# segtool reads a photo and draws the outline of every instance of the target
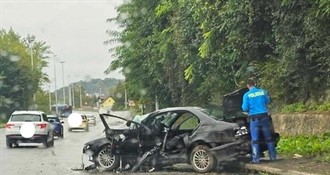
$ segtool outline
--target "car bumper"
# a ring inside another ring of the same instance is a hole
[[[19,135],[6,135],[6,139],[11,142],[13,143],[17,142],[15,143],[42,143],[44,139],[47,136],[45,135],[35,135],[30,138],[24,138],[23,136]]]

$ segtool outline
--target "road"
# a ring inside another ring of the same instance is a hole
[[[32,146],[24,147],[6,148],[5,141],[4,129],[0,129],[0,175],[43,175],[45,174],[50,175],[64,175],[75,174],[79,175],[96,174],[117,174],[115,173],[92,173],[84,171],[74,171],[73,169],[81,168],[82,157],[83,157],[85,166],[89,165],[87,156],[83,156],[82,155],[82,150],[84,143],[103,136],[103,126],[99,118],[97,117],[97,122],[96,126],[90,125],[90,131],[88,132],[78,131],[68,132],[65,128],[64,139],[56,139],[54,147],[46,148]],[[194,174],[188,166],[182,166],[177,169],[175,168],[166,172],[161,172],[147,173],[150,174]],[[108,123],[112,124],[111,127],[119,127],[124,124],[115,119],[111,119]],[[113,112],[113,114],[121,116],[128,116],[130,112],[117,112]],[[66,127],[67,120],[64,120],[64,126]],[[89,113],[93,113],[98,116],[97,112],[87,112]]]

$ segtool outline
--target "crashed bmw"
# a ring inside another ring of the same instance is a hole
[[[101,120],[105,128],[106,137],[94,140],[86,143],[83,149],[83,153],[88,155],[93,164],[85,169],[97,169],[135,172],[140,170],[149,171],[160,169],[164,167],[179,163],[186,163],[191,165],[195,172],[203,173],[212,171],[219,163],[235,156],[248,154],[251,152],[249,128],[243,117],[231,117],[230,121],[222,120],[210,114],[210,110],[200,107],[174,107],[158,110],[145,115],[141,122],[132,121],[121,117],[109,114],[100,114]],[[116,129],[110,128],[104,116],[125,120],[127,128],[123,129]],[[262,146],[263,136],[260,141],[262,152],[268,148]],[[233,93],[230,98],[238,95]],[[278,134],[274,132],[274,135]]]

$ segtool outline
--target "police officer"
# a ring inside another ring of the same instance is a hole
[[[268,114],[267,106],[270,102],[270,98],[265,90],[260,88],[256,88],[254,80],[250,79],[247,82],[247,86],[250,90],[244,94],[243,99],[242,110],[249,113],[250,119],[250,129],[252,141],[251,146],[252,144],[252,163],[260,163],[260,152],[259,148],[260,130],[262,130],[268,149],[269,155],[270,160],[276,160],[276,154],[275,144],[272,139],[271,130],[271,120]]]

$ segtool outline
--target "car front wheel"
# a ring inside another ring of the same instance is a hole
[[[110,171],[114,169],[118,168],[119,163],[119,159],[118,156],[112,155],[111,152],[110,148],[108,146],[110,145],[105,145],[101,147],[93,157],[94,160],[97,167],[104,170]]]
[[[216,159],[210,152],[209,146],[203,145],[197,145],[192,151],[190,155],[190,162],[194,170],[199,173],[204,173],[209,172],[215,169],[217,163]]]

